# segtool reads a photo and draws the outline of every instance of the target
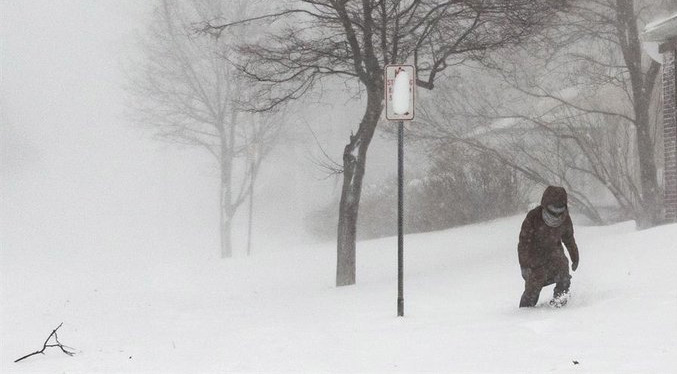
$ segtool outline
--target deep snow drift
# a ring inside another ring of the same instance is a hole
[[[1,251],[1,373],[178,372],[182,373],[262,371],[341,372],[492,372],[503,373],[589,372],[670,373],[677,367],[677,277],[677,225],[668,225],[636,233],[632,222],[606,227],[575,227],[582,260],[572,279],[572,299],[565,309],[552,309],[546,305],[553,287],[544,288],[538,307],[528,310],[517,309],[522,287],[515,246],[522,216],[440,232],[405,237],[405,318],[396,318],[396,238],[358,243],[358,285],[338,289],[333,287],[335,256],[333,244],[301,248],[273,248],[252,258],[238,258],[226,261],[204,259],[198,250],[181,258],[153,254],[152,248],[92,248],[90,252],[38,254]],[[15,365],[12,360],[40,348],[50,331],[63,321],[59,341],[76,349],[77,354],[70,358],[54,348]]]

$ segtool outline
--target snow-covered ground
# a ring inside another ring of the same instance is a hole
[[[573,274],[572,299],[565,309],[552,309],[546,305],[553,287],[544,288],[538,307],[526,311],[517,308],[522,286],[516,255],[516,242],[522,217],[516,217],[440,232],[406,236],[405,318],[396,318],[396,240],[392,238],[358,243],[358,285],[339,289],[333,287],[335,256],[333,244],[299,248],[272,248],[251,258],[238,258],[228,261],[205,259],[199,251],[182,256],[168,256],[147,248],[97,248],[92,250],[43,254],[3,250],[1,259],[0,356],[2,373],[38,373],[149,372],[165,373],[256,372],[369,372],[622,373],[675,373],[677,357],[677,224],[636,232],[631,222],[605,227],[576,227],[581,256],[580,268]],[[41,348],[44,338],[61,322],[60,341],[76,349],[76,356],[70,358],[54,348],[16,364],[12,360]]]

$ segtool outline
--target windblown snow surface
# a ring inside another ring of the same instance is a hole
[[[79,373],[116,372],[145,373],[312,372],[577,373],[674,373],[677,363],[677,224],[637,232],[631,222],[605,227],[575,227],[581,254],[580,268],[573,274],[572,299],[565,309],[547,307],[553,287],[544,288],[538,307],[527,310],[517,308],[523,285],[517,264],[516,243],[522,217],[514,217],[477,225],[406,237],[405,318],[396,318],[396,239],[390,238],[358,243],[358,285],[334,288],[335,254],[334,244],[296,248],[270,248],[253,257],[228,260],[204,259],[204,253],[191,253],[181,257],[155,256],[145,248],[108,248],[105,242],[89,252],[40,254],[3,248],[1,260],[1,373]],[[39,349],[50,331],[63,321],[58,339],[77,351],[71,358],[55,348],[16,364],[12,360]]]

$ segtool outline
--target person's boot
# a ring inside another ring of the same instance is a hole
[[[568,274],[563,277],[556,278],[556,285],[553,291],[553,298],[549,304],[554,307],[559,308],[564,306],[567,304],[569,296],[569,289],[571,284],[570,280],[571,278]]]
[[[564,307],[567,303],[568,301],[569,295],[568,291],[564,291],[566,292],[557,293],[549,303],[549,305],[553,307],[558,308]]]

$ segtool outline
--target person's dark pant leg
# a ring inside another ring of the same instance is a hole
[[[525,289],[523,293],[521,298],[519,307],[532,307],[536,305],[538,301],[542,287],[544,286],[546,279],[545,269],[542,267],[538,268],[535,268],[530,271],[526,277],[525,282]]]
[[[552,271],[554,283],[556,283],[553,293],[553,297],[557,298],[564,294],[569,292],[571,276],[569,272],[569,264],[566,258],[562,257],[557,259],[552,262]]]

